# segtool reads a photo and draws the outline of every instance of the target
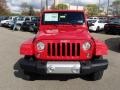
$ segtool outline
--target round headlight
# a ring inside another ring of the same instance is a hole
[[[89,42],[85,42],[82,46],[83,50],[89,50],[91,48],[91,44]]]
[[[43,42],[39,42],[37,45],[37,49],[40,50],[44,50],[45,48],[45,44]]]

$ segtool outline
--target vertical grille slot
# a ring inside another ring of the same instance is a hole
[[[72,43],[72,56],[75,56],[75,43]]]
[[[47,52],[48,56],[80,56],[80,43],[48,43],[47,48]]]
[[[67,56],[70,56],[70,43],[67,43]]]
[[[48,44],[48,56],[52,55],[51,54],[51,47],[49,46],[51,46],[49,42]]]
[[[60,56],[60,43],[57,43],[57,56]]]
[[[55,56],[55,52],[56,54],[55,49],[55,43],[53,43],[52,46],[52,56]]]
[[[80,56],[80,43],[77,43],[77,56]]]
[[[62,43],[62,56],[65,56],[65,43]]]

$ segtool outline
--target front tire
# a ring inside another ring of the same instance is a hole
[[[99,32],[100,31],[100,27],[98,26],[97,25],[96,32]]]
[[[19,32],[21,30],[21,26],[19,25],[17,25],[16,28]]]
[[[110,32],[105,30],[105,34],[110,34]]]
[[[94,81],[102,79],[104,71],[96,71],[98,72],[94,72],[88,75],[88,78],[92,81]],[[93,58],[95,58],[95,60],[102,60],[103,58],[103,56],[97,56]]]
[[[90,80],[94,81],[102,79],[104,71],[97,71],[99,72],[95,72],[91,74],[88,76]]]

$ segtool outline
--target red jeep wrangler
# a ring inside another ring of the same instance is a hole
[[[24,72],[28,74],[32,73],[45,74],[71,74],[86,75],[86,76],[91,78],[91,80],[98,80],[102,78],[104,70],[107,69],[108,65],[108,61],[105,59],[103,59],[103,55],[106,55],[108,50],[107,46],[102,42],[93,38],[90,34],[88,30],[88,26],[84,12],[85,11],[77,11],[69,10],[65,11],[47,11],[43,12],[39,30],[40,30],[35,37],[28,40],[23,43],[20,48],[20,54],[25,56],[23,61],[19,63]]]

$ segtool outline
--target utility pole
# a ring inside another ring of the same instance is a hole
[[[43,8],[42,4],[42,0],[41,0],[40,4],[41,2],[41,7],[40,12],[42,12]]]
[[[100,2],[101,4],[100,0],[99,1],[98,12],[99,15],[100,13],[100,5],[101,7]]]
[[[110,0],[108,0],[107,12],[107,17],[109,14],[109,10]]]
[[[79,8],[79,0],[77,0],[77,11]]]
[[[42,8],[42,0],[41,1],[41,10]]]
[[[48,10],[48,0],[46,0],[46,10]]]
[[[54,7],[56,4],[55,0],[54,1]]]

